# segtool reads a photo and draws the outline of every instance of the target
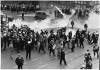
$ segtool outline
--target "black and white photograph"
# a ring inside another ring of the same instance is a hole
[[[1,18],[1,22],[0,26],[1,26],[0,32],[1,44],[1,69],[95,69],[99,70],[99,55],[100,39],[99,32],[100,26],[99,28],[100,6],[100,1],[96,0],[95,1],[91,0],[87,1],[83,0],[63,0],[65,1],[59,0],[44,0],[46,1],[40,0],[21,0],[23,1],[17,0],[1,0],[0,9],[1,7],[0,14]]]

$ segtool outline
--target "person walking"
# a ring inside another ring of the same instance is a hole
[[[28,41],[28,45],[27,43],[25,50],[26,48],[26,60],[29,55],[29,59],[31,59],[31,52],[32,48],[31,43],[32,42]]]
[[[81,49],[81,45],[84,49],[84,43],[83,45],[84,39],[84,35],[82,34],[80,38],[80,47]]]
[[[68,49],[70,49],[69,44],[69,38],[67,34],[67,38],[66,42],[68,46]]]
[[[93,48],[94,57],[97,53],[97,59],[99,57],[99,53],[98,55],[99,49],[99,47],[96,43],[95,46]]]
[[[9,46],[10,50],[10,58],[13,59],[13,42],[11,41]]]
[[[63,60],[64,62],[65,66],[67,64],[65,58],[65,54],[64,49],[61,49],[61,53],[60,64],[60,66]]]
[[[23,67],[24,61],[23,56],[22,58],[20,54],[19,54],[15,61],[15,62],[18,67],[18,69],[22,69]]]
[[[38,49],[39,54],[41,49],[44,53],[46,53],[44,49],[44,42],[43,39],[40,43],[39,50]]]
[[[71,47],[72,52],[74,52],[75,44],[75,38],[73,36],[72,43],[72,49]]]
[[[55,48],[54,43],[54,39],[52,39],[49,45],[50,54],[49,52],[50,56],[51,55],[51,51],[55,57],[55,51],[54,50]]]

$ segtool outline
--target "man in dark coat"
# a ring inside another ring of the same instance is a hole
[[[84,43],[83,45],[84,40],[84,36],[82,34],[80,37],[80,49],[82,45],[83,49],[84,47]]]
[[[72,28],[73,30],[74,23],[73,19],[71,22]]]
[[[24,20],[24,11],[22,11],[22,20]]]
[[[94,57],[97,53],[97,59],[99,57],[99,53],[98,55],[99,49],[99,47],[96,43],[94,47],[93,46]]]
[[[88,34],[87,38],[88,36],[88,42],[90,45],[90,41],[91,37],[89,30],[87,36]]]
[[[91,44],[93,44],[96,40],[95,36],[95,32],[93,32],[92,35]]]
[[[69,34],[69,42],[72,38],[72,31],[70,31]]]
[[[65,58],[65,54],[64,49],[61,49],[61,54],[60,63],[61,65],[62,61],[63,59],[65,66],[67,64]]]
[[[72,52],[74,52],[75,44],[75,38],[73,38],[72,41],[72,49],[71,47]]]
[[[16,41],[16,43],[17,53],[19,53],[20,47],[20,42],[19,37]]]
[[[1,50],[3,46],[3,36],[1,36]]]
[[[21,50],[24,50],[24,40],[25,39],[21,38],[20,42],[21,44],[21,48],[20,46]]]
[[[16,65],[17,63],[18,69],[22,69],[24,61],[23,56],[22,58],[20,54],[19,54],[15,61]]]
[[[79,46],[79,35],[80,37],[79,28],[76,32],[76,42],[78,48]]]
[[[67,42],[66,43],[67,37],[65,34],[65,33],[64,31],[62,37],[64,41],[63,42],[63,47],[65,47],[65,45]]]
[[[27,43],[25,50],[26,48],[26,60],[29,55],[29,59],[31,59],[31,52],[32,46],[31,45],[31,41],[28,41],[28,45]]]
[[[5,50],[7,45],[6,42],[7,44],[7,38],[5,33],[3,39],[4,45],[4,49],[2,50]]]
[[[44,42],[43,39],[40,43],[39,52],[38,50],[39,54],[41,49],[44,53],[46,53],[44,49]]]

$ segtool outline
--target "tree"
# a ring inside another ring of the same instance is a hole
[[[86,24],[84,24],[84,30],[85,28],[87,32],[88,25]]]

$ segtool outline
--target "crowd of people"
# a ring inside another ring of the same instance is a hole
[[[97,58],[99,57],[98,54],[99,48],[97,44],[98,43],[99,33],[97,31],[92,33],[89,31],[77,29],[75,34],[74,37],[71,30],[68,34],[67,36],[66,33],[67,27],[64,27],[57,30],[56,33],[52,28],[50,31],[46,30],[41,30],[41,32],[36,32],[30,28],[26,25],[23,25],[19,28],[15,26],[17,25],[13,25],[12,28],[8,28],[7,31],[5,27],[1,28],[1,47],[2,51],[6,50],[7,48],[7,47],[11,49],[11,53],[10,56],[12,60],[13,58],[13,52],[15,49],[17,53],[21,53],[19,52],[26,50],[26,59],[28,59],[28,56],[30,60],[31,58],[31,52],[34,48],[35,49],[40,53],[41,53],[41,50],[45,55],[46,53],[45,49],[48,48],[50,56],[52,52],[53,56],[56,56],[60,59],[60,63],[58,64],[62,64],[62,59],[64,62],[66,66],[67,64],[65,58],[65,51],[66,45],[67,43],[67,48],[71,50],[73,52],[76,47],[82,48],[86,47],[84,45],[84,41],[87,40],[87,41],[91,46],[91,44],[95,44],[93,48],[94,55],[94,57],[97,52]],[[30,5],[23,5],[25,4],[21,5],[15,4],[14,5],[12,4],[8,4],[6,5],[2,5],[1,8],[2,10],[6,10],[14,12],[25,11],[25,12],[30,11],[30,12],[35,11],[33,10],[37,7],[33,7],[35,6],[28,4]],[[85,57],[85,60],[86,64],[84,68],[88,69],[92,69],[92,60],[90,52],[89,54],[89,50],[88,48],[87,52],[84,57]],[[18,70],[20,67],[21,69],[24,62],[23,58],[19,56],[15,61],[18,66]],[[75,12],[79,12],[79,13],[78,17],[79,17],[83,15],[84,15],[88,16],[89,12],[85,10],[82,15],[82,11],[81,10],[79,11],[78,10]],[[56,55],[55,50],[57,47],[57,55]],[[22,61],[22,62],[20,65],[20,61]],[[73,22],[72,24],[74,24]],[[87,13],[84,13],[85,12]]]
[[[8,29],[8,33],[7,31],[6,34],[3,32],[2,31],[1,42],[1,47],[4,51],[7,47],[7,45],[10,49],[11,47],[11,59],[13,59],[13,58],[12,54],[14,49],[19,53],[22,49],[22,51],[25,50],[26,50],[26,59],[27,59],[29,55],[29,59],[31,59],[31,50],[35,48],[39,53],[42,51],[45,53],[46,53],[45,50],[46,46],[50,52],[50,56],[52,52],[54,57],[55,55],[56,57],[55,53],[55,49],[56,47],[58,51],[57,56],[57,57],[61,59],[60,61],[60,65],[63,59],[66,65],[65,57],[63,56],[66,55],[62,52],[63,53],[61,56],[61,51],[63,51],[66,47],[65,45],[66,43],[69,50],[70,48],[73,53],[76,46],[75,44],[77,44],[77,47],[84,48],[84,39],[86,39],[89,44],[97,44],[99,36],[98,32],[97,31],[92,33],[88,32],[90,31],[86,32],[85,30],[80,30],[78,29],[75,34],[76,35],[72,36],[72,31],[69,32],[67,36],[66,33],[67,28],[65,27],[57,30],[56,34],[55,35],[53,28],[50,32],[46,30],[43,31],[42,29],[40,33],[36,32],[35,31],[30,29],[27,25],[22,25],[21,28],[19,28],[14,25],[13,25],[11,29]],[[96,47],[98,45],[95,45],[93,49],[94,53],[94,57],[96,52],[97,54],[97,59],[98,57],[98,49],[100,48]],[[71,46],[69,45],[71,42]]]
[[[13,3],[15,4],[11,3],[13,4],[6,3],[6,4],[1,5],[1,10],[4,10],[13,12],[17,12],[18,13],[24,11],[25,13],[28,12],[33,12],[40,9],[40,6],[38,4],[26,3],[27,4],[20,3],[22,4],[18,3]]]

